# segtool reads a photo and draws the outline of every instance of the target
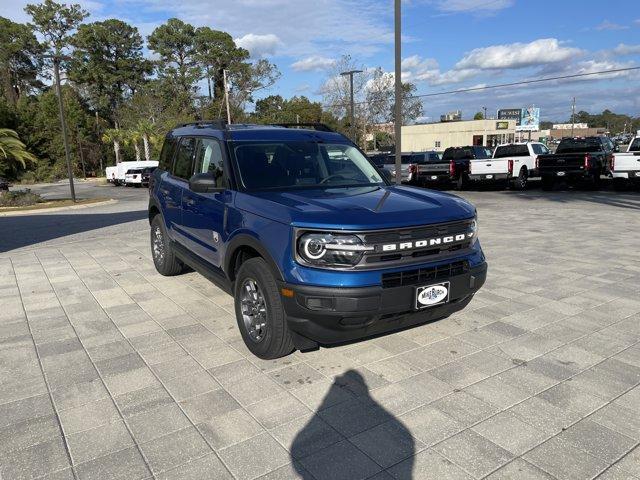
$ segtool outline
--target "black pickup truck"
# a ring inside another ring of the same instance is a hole
[[[536,160],[536,167],[540,174],[542,182],[542,189],[551,190],[555,184],[561,181],[566,181],[569,185],[585,184],[594,189],[599,187],[602,175],[609,175],[612,155],[616,150],[613,143],[608,137],[572,137],[562,139],[556,150],[555,154],[539,155]]]
[[[449,174],[451,181],[455,182],[459,190],[465,190],[469,183],[470,161],[476,159],[491,159],[493,151],[485,146],[464,146],[462,147],[449,147],[444,151],[441,162],[449,166]]]

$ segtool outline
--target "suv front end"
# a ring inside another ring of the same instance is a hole
[[[291,330],[305,338],[321,344],[335,344],[389,332],[445,317],[464,308],[485,281],[487,269],[485,259],[477,239],[477,219],[471,218],[466,220],[398,229],[388,229],[368,231],[335,231],[301,228],[293,229],[294,253],[291,270],[295,275],[291,282],[281,282],[283,303]],[[421,302],[418,297],[424,289],[438,286],[442,296]]]

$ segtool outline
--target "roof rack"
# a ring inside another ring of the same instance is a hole
[[[320,131],[336,133],[333,129],[324,123],[319,123],[311,122],[309,123],[277,123],[272,125],[287,128],[311,128]]]
[[[178,124],[176,128],[186,127],[189,126],[202,127],[209,126],[223,130],[228,129],[228,124],[226,120],[222,119],[218,119],[214,120],[201,120],[189,122]]]

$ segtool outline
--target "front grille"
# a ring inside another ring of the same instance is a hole
[[[420,285],[424,285],[430,282],[445,280],[454,276],[463,274],[469,272],[469,263],[466,261],[457,261],[448,264],[390,273],[386,273],[382,274],[382,284],[383,288],[390,288],[403,286]]]
[[[377,244],[406,241],[423,238],[428,238],[440,235],[447,235],[459,233],[466,231],[472,222],[472,220],[461,221],[427,226],[402,229],[373,232],[364,234],[363,239],[365,244]]]

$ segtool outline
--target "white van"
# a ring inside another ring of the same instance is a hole
[[[114,185],[126,185],[126,175],[129,170],[143,169],[147,167],[158,167],[159,163],[158,161],[131,161],[127,162],[120,162],[117,166],[117,170]]]

